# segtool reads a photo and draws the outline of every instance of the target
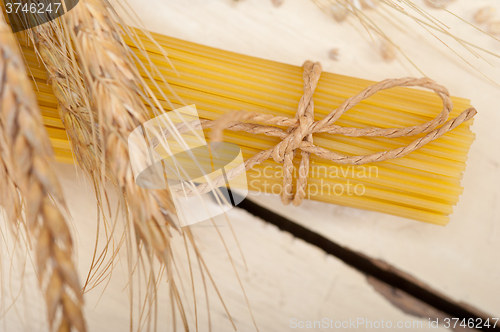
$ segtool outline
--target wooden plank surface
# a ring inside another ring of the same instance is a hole
[[[500,97],[499,89],[448,53],[421,47],[410,39],[400,38],[398,43],[407,47],[409,53],[429,76],[449,88],[452,94],[471,99],[480,113],[473,128],[478,137],[472,148],[464,181],[465,191],[448,226],[443,228],[376,213],[307,201],[300,207],[282,207],[277,197],[254,196],[250,198],[311,229],[341,244],[376,258],[384,260],[459,301],[465,301],[492,315],[500,315],[499,285],[500,273],[500,248],[498,243],[500,214],[500,156],[496,151],[500,141],[500,132],[496,128],[500,121],[496,100]],[[269,0],[147,0],[128,0],[148,29],[175,37],[246,54],[298,65],[309,59],[321,61],[327,71],[374,80],[420,74],[415,70],[397,63],[385,63],[351,24],[337,25],[307,0],[286,0],[282,7],[274,8]],[[261,331],[291,331],[290,319],[315,320],[326,317],[341,321],[359,317],[372,320],[408,321],[421,320],[401,311],[379,294],[364,276],[310,245],[297,240],[243,211],[234,209],[230,213],[250,270],[245,273],[234,243],[230,245]],[[69,165],[58,165],[58,174],[62,177],[75,225],[81,277],[85,278],[95,237],[96,212],[91,190]],[[112,280],[101,299],[102,286],[86,294],[86,312],[91,331],[127,331],[129,324],[129,303],[125,287],[127,282],[125,265],[119,264]],[[16,295],[16,279],[9,284],[8,258],[2,260],[2,312],[8,311],[0,322],[0,331],[43,331],[44,304],[38,293],[33,271],[26,271],[25,294],[14,308],[9,306],[12,293]],[[254,330],[242,295],[219,239],[208,231],[201,236],[209,265],[240,332]],[[457,0],[449,9],[469,19],[476,8],[487,4],[497,4],[494,0],[467,1]],[[214,332],[232,330],[216,298],[212,296]],[[161,313],[160,328],[169,331],[167,289],[163,287],[159,300]],[[500,52],[500,46],[464,29],[458,29],[468,36]],[[500,82],[499,69],[478,65],[483,70]],[[335,46],[340,49],[340,61],[329,60],[328,51]],[[27,316],[23,308],[30,308]],[[9,256],[2,250],[3,257]]]
[[[228,214],[242,248],[249,270],[245,270],[235,242],[223,217],[215,220],[227,244],[245,288],[260,331],[294,331],[293,325],[302,322],[307,326],[307,321],[346,322],[363,318],[357,330],[361,331],[370,330],[368,321],[375,325],[383,320],[392,324],[421,324],[423,328],[428,326],[428,319],[415,317],[396,308],[366,282],[365,276],[315,247],[294,238],[290,235],[240,209],[232,209]],[[214,228],[206,221],[194,227],[194,233],[198,237],[204,258],[239,331],[255,331],[247,306],[224,247]],[[104,284],[86,294],[85,312],[90,331],[128,331],[129,325],[130,303],[126,289],[128,277],[125,261],[117,264],[114,274],[103,294]],[[69,205],[74,221],[80,275],[83,280],[91,262],[95,228],[96,203],[89,186],[75,171],[74,166],[61,164],[56,167],[66,195],[70,198]],[[44,313],[43,300],[37,290],[35,277],[28,263],[24,284],[27,302],[23,303],[21,298],[6,314],[0,322],[0,332],[44,331]],[[163,281],[158,290],[159,331],[172,331],[168,286]],[[209,293],[213,331],[234,331],[212,288]],[[208,331],[201,280],[198,275],[196,280],[200,317],[200,331]],[[15,294],[19,284],[18,278],[4,278],[2,298],[7,305],[10,292]],[[185,294],[189,298],[189,281],[186,261],[179,261]],[[183,251],[183,245],[177,235],[173,250],[178,253]],[[188,312],[190,326],[194,328],[193,307]],[[110,195],[110,201],[113,207],[116,203],[114,195]],[[123,251],[120,258],[127,259]],[[8,266],[8,261],[3,260],[4,266]],[[303,330],[325,330],[321,328]]]
[[[500,132],[496,128],[500,122],[500,115],[496,101],[500,96],[500,89],[466,64],[446,48],[440,48],[440,42],[429,38],[427,31],[420,29],[418,33],[421,37],[409,38],[417,33],[405,32],[394,35],[395,40],[426,74],[448,88],[453,95],[471,99],[472,103],[479,111],[473,129],[477,134],[477,139],[472,148],[463,180],[465,191],[451,218],[450,224],[444,228],[428,225],[391,216],[314,202],[306,202],[300,207],[282,206],[277,197],[251,196],[257,201],[287,217],[353,249],[388,262],[459,301],[464,301],[492,315],[500,315],[500,297],[494,295],[500,295],[500,263],[500,244],[496,240],[500,234],[500,156],[497,152],[500,141]],[[195,42],[241,53],[298,65],[309,59],[321,61],[326,71],[375,80],[407,76],[422,76],[419,72],[407,64],[403,65],[398,61],[385,63],[369,43],[368,35],[360,36],[358,23],[340,25],[318,10],[311,0],[285,0],[281,7],[275,9],[269,0],[191,0],[179,2],[172,0],[152,0],[144,7],[139,0],[130,2],[147,28],[153,31]],[[443,12],[424,6],[432,14],[441,18],[455,34],[500,53],[500,43],[481,34]],[[474,12],[485,5],[500,6],[496,0],[467,1],[457,0],[448,8],[471,23]],[[493,79],[500,83],[498,60],[486,57],[498,66],[494,67],[476,60],[461,47],[446,40],[462,56]],[[340,48],[339,62],[328,59],[328,51],[335,47]],[[419,5],[423,5],[423,1],[415,1]]]

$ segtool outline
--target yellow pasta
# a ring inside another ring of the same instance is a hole
[[[460,183],[469,149],[476,136],[470,129],[472,119],[447,134],[403,158],[362,166],[377,173],[362,177],[358,166],[343,166],[312,156],[307,198],[325,202],[370,210],[441,225],[445,225],[463,190]],[[149,56],[178,96],[187,104],[195,104],[201,117],[212,120],[234,110],[242,110],[293,117],[302,94],[302,68],[224,51],[156,34],[152,35],[168,54],[177,74],[158,49],[141,31],[137,32]],[[441,99],[432,92],[407,88],[396,88],[380,92],[349,110],[337,121],[338,125],[360,128],[370,126],[386,128],[411,126],[426,122],[435,117],[442,109]],[[42,110],[43,119],[49,133],[58,161],[73,162],[70,146],[57,110],[57,100],[46,82],[46,74],[32,49],[21,34],[19,39],[36,86],[38,100]],[[347,99],[375,82],[323,72],[314,96],[315,108],[315,120],[320,120]],[[357,138],[326,134],[318,134],[313,138],[316,145],[347,155],[363,155],[406,145],[416,138]],[[250,190],[275,193],[280,190],[282,180],[279,174],[279,166],[271,159],[246,173]],[[262,135],[257,136],[239,132],[225,132],[225,140],[240,145],[245,159],[278,143],[279,139]],[[166,110],[184,106],[159,78],[154,84],[142,73]],[[452,98],[455,107],[450,116],[454,117],[471,106],[469,100]],[[363,189],[363,194],[347,192],[349,186]],[[140,60],[146,61],[143,54],[128,41]],[[172,101],[172,106],[163,98],[162,94]],[[298,169],[299,155],[294,162]],[[163,90],[157,91],[155,84]]]

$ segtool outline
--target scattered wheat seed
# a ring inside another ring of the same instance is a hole
[[[343,6],[337,3],[338,4],[335,4],[331,5],[330,10],[330,15],[339,23],[344,21],[347,17],[348,13],[347,9]]]
[[[277,7],[281,6],[283,4],[284,0],[271,0],[274,6]]]
[[[489,23],[488,28],[488,32],[493,35],[500,35],[500,21],[498,20]]]
[[[337,61],[339,60],[339,50],[338,48],[335,48],[331,49],[328,53],[330,59]]]
[[[383,40],[380,46],[380,53],[382,57],[386,62],[390,62],[396,59],[396,50],[393,44],[392,43],[387,41],[388,40]]]
[[[476,13],[474,16],[474,19],[477,23],[482,24],[487,22],[491,20],[494,16],[495,12],[495,8],[494,8],[490,6],[485,6],[487,7],[480,8]]]

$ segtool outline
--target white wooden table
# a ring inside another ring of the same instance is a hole
[[[465,190],[448,226],[442,228],[392,216],[315,202],[305,202],[299,207],[283,207],[277,197],[251,194],[250,199],[338,243],[374,258],[383,260],[408,273],[457,301],[463,301],[493,316],[500,315],[500,215],[500,129],[500,111],[498,104],[500,89],[448,52],[436,50],[401,34],[396,41],[427,75],[449,88],[452,94],[470,99],[479,112],[472,129],[478,134],[470,154],[463,182]],[[374,80],[420,74],[414,69],[399,62],[385,63],[354,27],[348,24],[339,25],[323,13],[310,0],[286,0],[281,8],[274,8],[269,0],[147,0],[128,0],[148,30],[215,47],[268,59],[299,65],[308,59],[321,61],[326,71]],[[298,240],[242,210],[234,209],[229,212],[248,264],[248,273],[243,269],[240,257],[226,227],[221,227],[233,255],[261,331],[292,331],[291,320],[311,321],[329,318],[340,321],[359,318],[375,321],[422,321],[425,327],[429,320],[408,315],[389,302],[370,285],[362,274],[313,246]],[[86,294],[86,313],[91,331],[127,331],[129,324],[129,304],[126,291],[125,266],[117,266],[112,280],[101,299],[102,286]],[[77,177],[73,166],[57,165],[75,223],[82,280],[90,263],[92,246],[95,236],[95,205],[90,188],[85,193],[83,175]],[[215,235],[200,228],[207,260],[239,331],[254,331],[245,302],[220,241]],[[34,295],[29,317],[15,312],[24,310],[22,302],[10,309],[0,324],[0,331],[41,331],[43,324],[42,300]],[[472,13],[484,4],[500,5],[494,0],[457,0],[449,9],[470,21]],[[500,54],[500,43],[489,40],[472,29],[461,28],[455,20],[445,20],[466,38],[480,42]],[[214,331],[232,331],[231,326],[213,295],[212,320]],[[159,292],[161,330],[170,332],[168,291]],[[500,83],[500,70],[475,61],[475,65]],[[340,48],[339,62],[328,59],[328,50]],[[4,284],[3,309],[9,302],[9,293]],[[31,286],[29,295],[36,294],[36,284],[32,281]],[[207,318],[202,315],[200,325]],[[372,330],[362,326],[358,330]],[[441,14],[435,9],[432,14]]]

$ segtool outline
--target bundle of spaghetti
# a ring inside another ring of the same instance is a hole
[[[440,225],[447,224],[453,208],[463,191],[460,181],[464,170],[468,152],[476,136],[470,129],[471,119],[436,140],[402,158],[359,166],[343,166],[312,156],[309,175],[309,188],[305,198],[380,212]],[[233,53],[157,34],[152,35],[164,50],[160,50],[142,31],[135,30],[148,54],[177,96],[159,79],[154,83],[164,91],[158,91],[145,73],[141,73],[166,110],[182,107],[180,98],[187,104],[195,104],[202,119],[215,120],[235,110],[241,110],[294,118],[302,93],[302,67],[290,65]],[[373,127],[388,128],[414,126],[431,120],[442,110],[442,101],[435,93],[419,89],[398,87],[382,91],[361,102],[342,116],[335,124],[356,128]],[[58,116],[56,99],[46,81],[46,72],[22,34],[18,37],[31,73],[46,126],[59,162],[73,162],[73,158],[64,128]],[[323,73],[314,94],[315,120],[320,120],[346,100],[375,82],[328,73]],[[382,137],[350,137],[328,134],[314,134],[314,143],[318,146],[347,155],[363,155],[408,145],[415,137],[388,138]],[[281,193],[281,166],[271,159],[247,172],[250,190],[272,193]],[[279,138],[227,131],[223,140],[240,145],[245,160],[279,143]],[[453,97],[454,108],[449,117],[454,117],[470,107],[469,100]],[[147,62],[142,52],[129,42],[139,61]],[[165,59],[163,51],[167,52],[173,67]],[[298,155],[294,161],[296,170],[300,161]],[[168,103],[161,95],[168,97],[173,103]],[[358,192],[348,191],[357,186]],[[207,137],[210,130],[204,130]]]

